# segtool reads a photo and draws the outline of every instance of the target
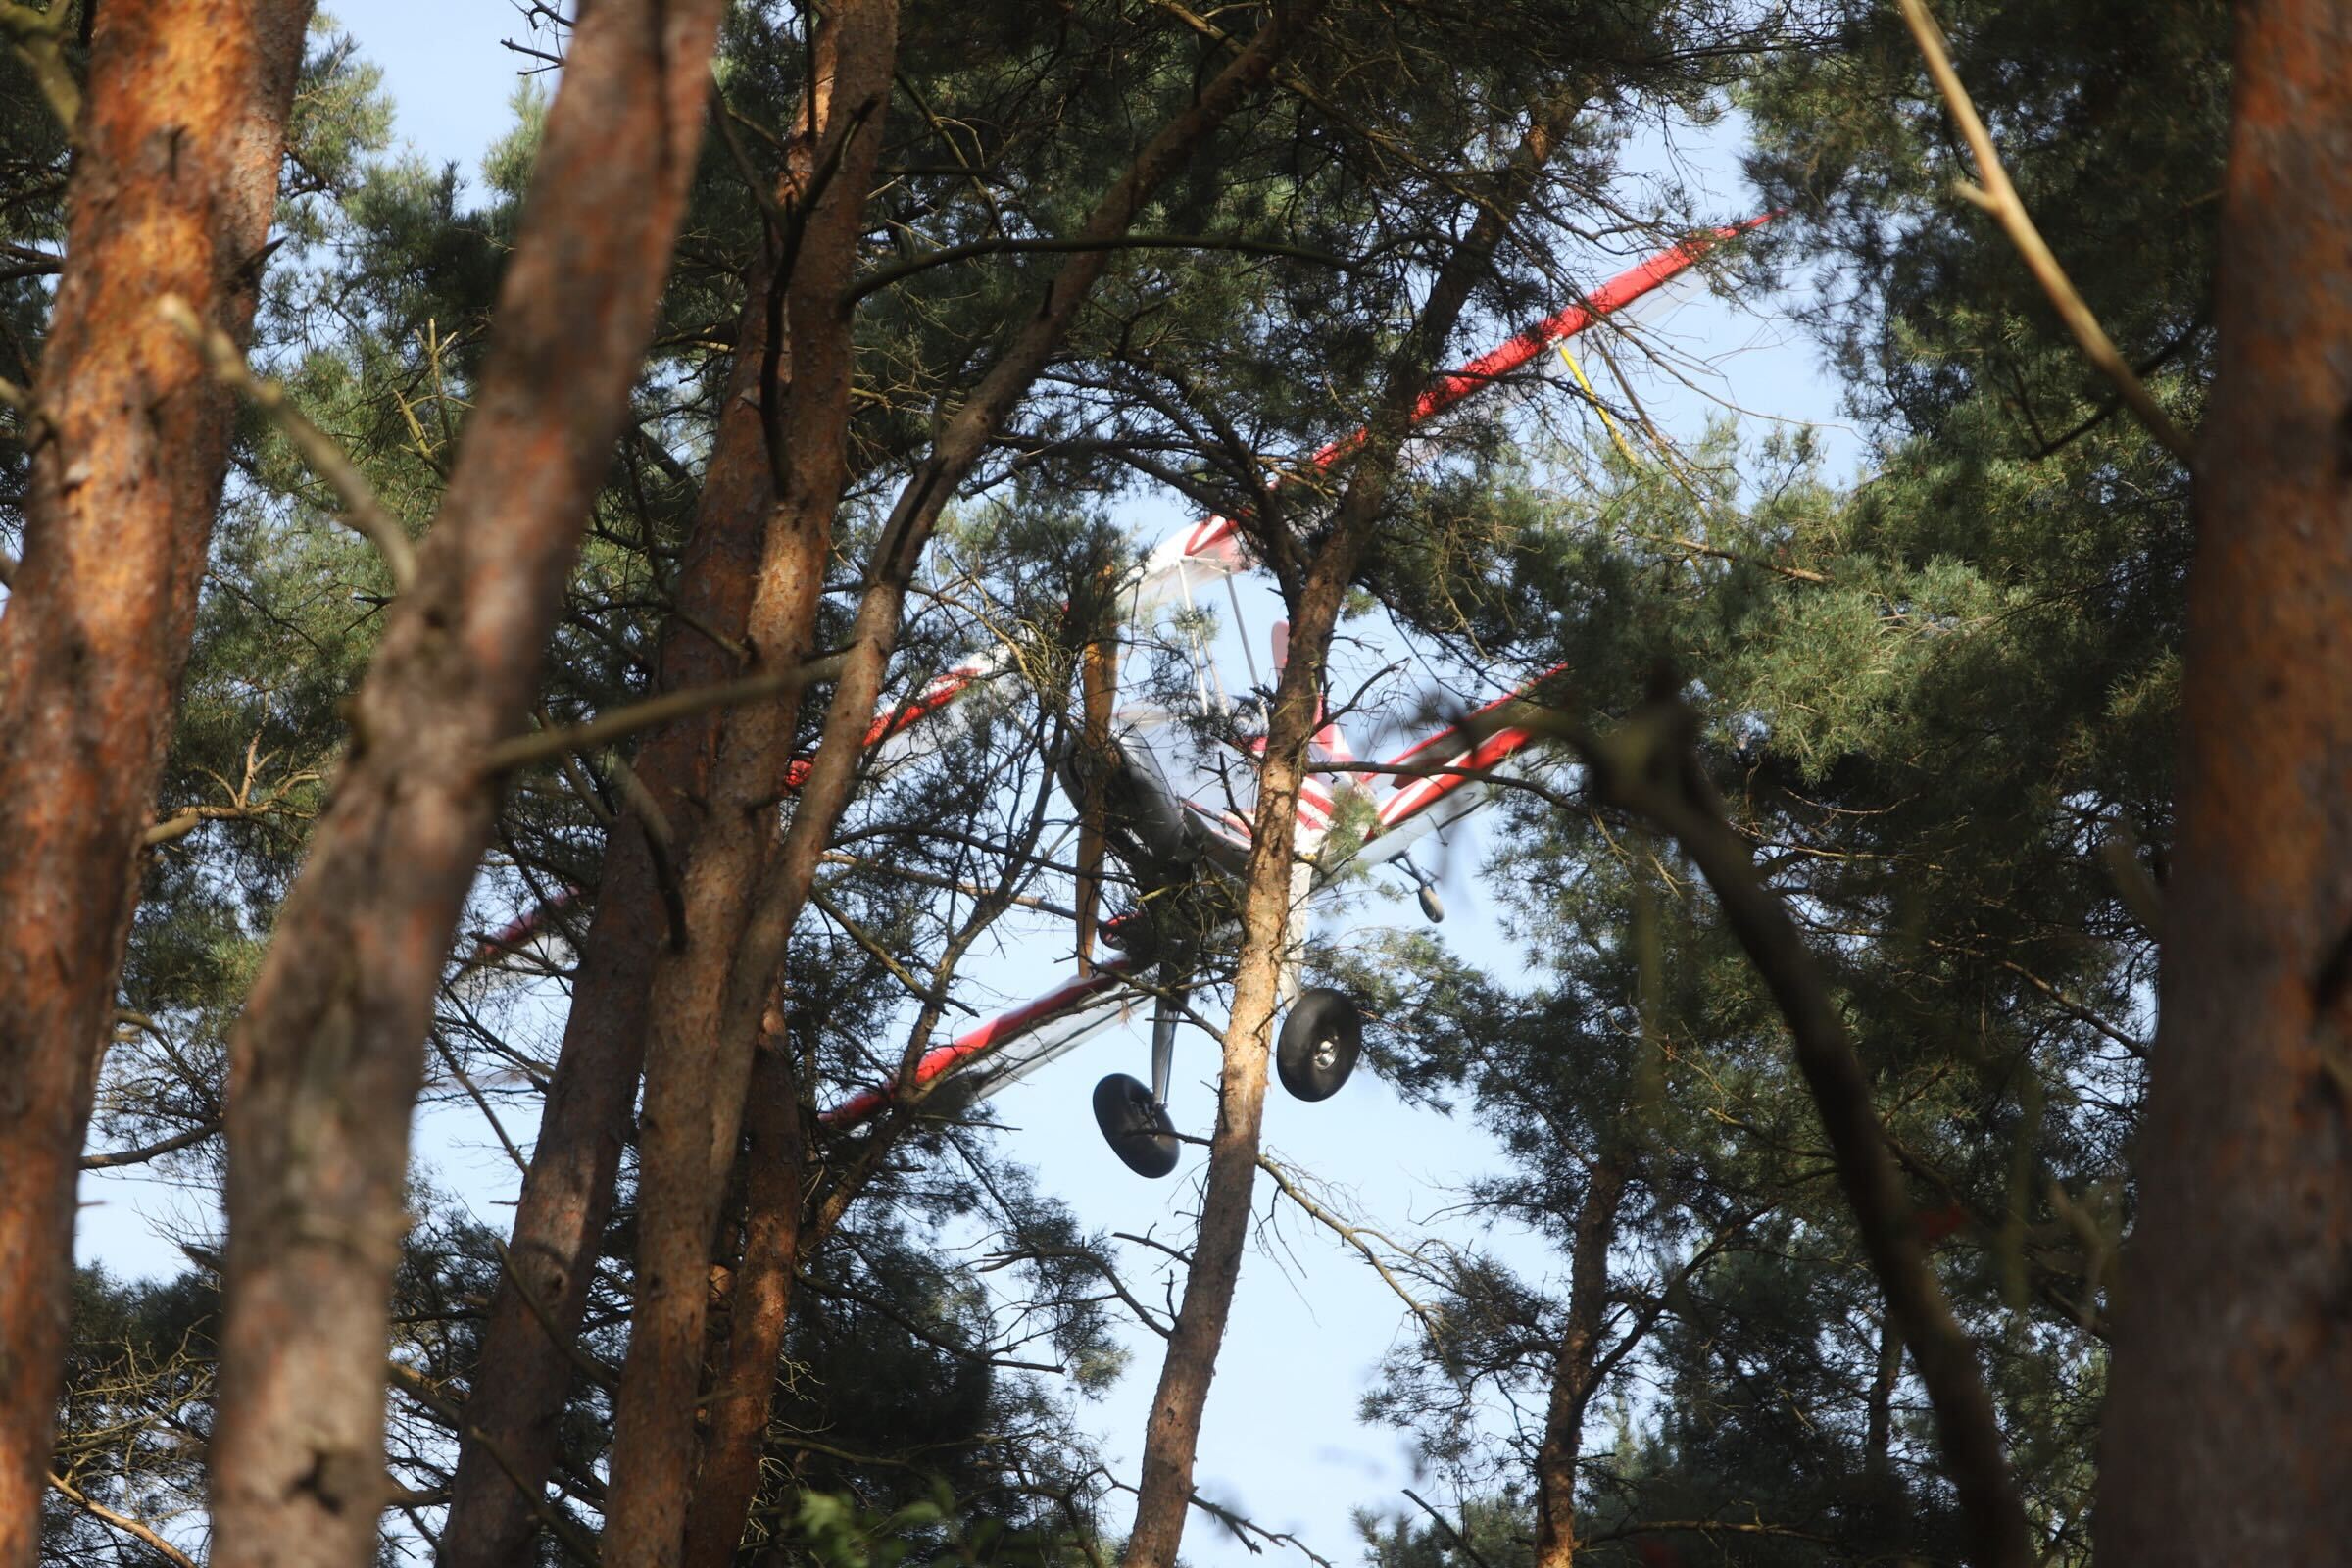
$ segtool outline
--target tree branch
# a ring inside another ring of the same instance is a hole
[[[1101,237],[992,238],[939,248],[873,270],[851,286],[844,304],[851,304],[922,270],[992,254],[1158,249],[1231,252],[1251,255],[1284,257],[1347,271],[1358,265],[1350,259],[1306,247],[1235,235],[1196,235],[1145,233]]]
[[[1929,1395],[1949,1467],[1982,1560],[1998,1568],[2027,1568],[2036,1560],[2034,1537],[2008,1466],[1999,1421],[1976,1361],[1975,1347],[1954,1317],[1928,1258],[1915,1215],[1877,1112],[1870,1081],[1819,968],[1785,907],[1756,872],[1748,846],[1726,821],[1696,761],[1696,714],[1678,701],[1650,703],[1603,737],[1559,714],[1526,713],[1503,719],[1567,737],[1585,757],[1600,795],[1648,818],[1675,839],[1713,889],[1728,923],[1777,1002],[1794,1041],[1796,1062],[1815,1102],[1865,1250],[1884,1287]]]
[[[52,1489],[91,1517],[137,1540],[178,1568],[199,1568],[194,1560],[146,1524],[134,1518],[118,1512],[95,1500],[54,1472],[46,1478]]]
[[[199,1125],[146,1145],[124,1150],[82,1155],[78,1167],[83,1171],[121,1168],[143,1163],[200,1143],[220,1131],[222,1123],[217,1116]]]
[[[665,694],[627,706],[581,724],[513,737],[490,748],[484,760],[485,770],[495,775],[553,760],[569,752],[591,750],[665,722],[721,708],[786,696],[838,673],[843,656],[835,655],[808,662],[785,670]]]
[[[1427,1513],[1448,1544],[1463,1553],[1479,1568],[1492,1568],[1487,1560],[1471,1544],[1466,1537],[1449,1522],[1430,1503],[1409,1488],[1404,1488],[1401,1494],[1422,1508]]]
[[[1362,1231],[1322,1206],[1295,1181],[1285,1167],[1261,1152],[1255,1160],[1259,1168],[1267,1172],[1282,1193],[1359,1253],[1421,1323],[1433,1346],[1443,1344],[1445,1327],[1438,1316],[1409,1293],[1364,1238]]]
[[[2145,427],[2184,465],[2193,459],[2193,442],[2165,413],[2111,341],[2044,241],[2008,177],[1983,122],[1949,60],[1941,31],[1922,0],[1898,0],[1900,9],[1933,77],[1977,162],[1982,187],[1961,181],[1957,192],[1995,217],[2091,364],[2112,382]]]

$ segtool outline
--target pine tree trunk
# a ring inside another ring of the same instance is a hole
[[[1293,926],[1298,802],[1328,646],[1361,543],[1361,527],[1334,537],[1318,556],[1293,614],[1290,660],[1278,684],[1262,760],[1243,915],[1243,947],[1223,1047],[1218,1114],[1211,1142],[1202,1208],[1184,1293],[1147,1422],[1136,1513],[1125,1559],[1131,1568],[1173,1568],[1185,1526],[1200,1432],[1245,1249],[1261,1131],[1269,1045],[1284,957]]]
[[[703,1461],[694,1486],[684,1555],[685,1568],[728,1568],[759,1489],[764,1441],[799,1262],[805,1250],[803,1225],[807,1174],[799,1088],[778,1018],[772,1018],[755,1061],[747,1114],[745,1243],[735,1279],[723,1369],[710,1394]]]
[[[2096,1526],[2099,1560],[2139,1565],[2341,1561],[2351,1536],[2352,1304],[2352,7],[2324,0],[2256,0],[2239,8],[2234,122],[2225,182],[2216,302],[2217,368],[2195,461],[2198,540],[2189,586],[2177,839],[2166,900],[2160,1026],[2138,1173],[2138,1211],[2120,1289]]]
[[[1278,683],[1260,765],[1251,853],[1246,870],[1241,948],[1232,1006],[1224,1036],[1218,1118],[1211,1142],[1201,1213],[1184,1292],[1147,1422],[1135,1518],[1124,1558],[1129,1568],[1174,1568],[1189,1509],[1200,1432],[1240,1269],[1257,1162],[1271,1027],[1293,921],[1298,791],[1316,719],[1332,633],[1372,526],[1380,516],[1415,406],[1435,372],[1475,284],[1487,275],[1505,227],[1529,194],[1570,113],[1539,116],[1466,236],[1444,265],[1412,331],[1390,364],[1380,401],[1328,531],[1306,567],[1292,613],[1290,657]]]
[[[1556,1349],[1544,1437],[1536,1459],[1537,1514],[1535,1568],[1570,1568],[1577,1553],[1575,1493],[1585,1420],[1597,1384],[1595,1364],[1608,1293],[1609,1257],[1631,1166],[1625,1153],[1612,1151],[1593,1163],[1573,1227],[1570,1302],[1561,1341]]]
[[[509,1244],[510,1264],[557,1326],[575,1335],[586,1305],[641,1075],[653,974],[671,928],[662,881],[691,858],[721,720],[714,712],[654,730],[634,758],[635,771],[674,837],[658,868],[642,818],[630,812],[610,833],[598,882],[596,910],[581,945],[569,1012]],[[441,1568],[498,1568],[519,1559],[539,1520],[523,1488],[541,1489],[556,1460],[559,1422],[572,1382],[573,1363],[510,1276],[502,1278],[479,1354],[438,1562]],[[742,672],[712,633],[741,645],[773,492],[759,404],[768,310],[762,272],[750,280],[724,403],[677,581],[678,611],[665,624],[658,660],[658,690],[674,691],[715,683]]]
[[[726,713],[705,821],[681,884],[685,944],[662,956],[654,975],[640,1141],[638,1265],[629,1352],[619,1393],[605,1541],[610,1568],[671,1568],[680,1560],[699,1449],[694,1417],[702,1391],[709,1270],[721,1192],[733,1165],[757,1016],[744,1018],[728,989],[742,962],[744,931],[775,847],[778,791],[796,744],[799,703],[777,700]],[[848,0],[816,23],[806,120],[815,134],[795,151],[787,205],[802,224],[788,273],[779,277],[791,366],[770,419],[782,483],[762,548],[746,638],[760,668],[786,669],[809,657],[837,510],[848,477],[847,443],[855,361],[851,312],[843,304],[854,276],[897,58],[897,12],[894,0]],[[805,787],[795,807],[796,822],[813,807]],[[761,976],[763,1004],[776,976]]]
[[[854,793],[908,585],[943,511],[1057,348],[1113,253],[1107,244],[1076,250],[1053,276],[1040,309],[1017,319],[998,357],[904,486],[880,534],[810,769],[801,785],[785,841],[770,855],[775,771],[741,764],[762,751],[730,735],[715,786],[712,817],[686,882],[688,948],[659,971],[641,1124],[640,1252],[630,1352],[618,1405],[607,1531],[608,1568],[673,1568],[679,1560],[696,1451],[693,1429],[707,1301],[704,1284],[722,1187],[735,1152],[755,1033],[824,852]],[[781,569],[762,578],[753,635],[762,655],[806,645],[832,519],[824,483],[839,500],[838,452],[821,437],[826,411],[813,401],[805,416],[787,412],[792,482],[808,488],[798,504],[788,483],[769,549]],[[1075,238],[1107,242],[1125,234],[1155,190],[1232,112],[1255,92],[1319,6],[1303,3],[1280,9],[1253,40],[1156,133],[1097,204]],[[795,399],[838,385],[843,425],[848,396],[846,261],[836,283],[810,267],[825,251],[821,198],[810,218],[791,286],[808,297],[791,315]],[[873,98],[860,101],[842,87],[844,118],[878,119],[891,66],[884,49]],[[820,333],[841,329],[839,374],[827,368]],[[845,155],[829,189],[864,192]],[[778,637],[760,638],[762,604],[778,607]],[[797,623],[780,612],[803,592],[810,609]],[[852,54],[845,43],[839,68],[849,81]],[[714,853],[712,835],[724,831],[730,848]]]
[[[351,754],[230,1046],[228,1245],[217,1425],[211,1449],[215,1538],[257,1568],[354,1568],[372,1560],[387,1489],[382,1450],[388,1294],[404,1229],[409,1112],[419,1087],[433,994],[497,805],[497,782],[483,765],[491,745],[520,727],[581,528],[609,463],[647,342],[704,129],[720,0],[599,0],[580,23],[548,122],[518,238],[502,283],[490,354],[441,514],[353,707]]]
[[[197,592],[226,466],[233,408],[157,304],[172,295],[240,344],[250,332],[310,0],[221,0],[174,5],[114,0],[97,12],[70,187],[66,259],[39,371],[24,558],[0,617],[0,793],[10,804],[0,852],[0,1568],[34,1562],[68,1332],[78,1163],[133,906],[139,862],[194,621]]]

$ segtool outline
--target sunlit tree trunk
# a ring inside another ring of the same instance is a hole
[[[2139,1207],[2121,1281],[2096,1528],[2100,1561],[2138,1564],[2339,1561],[2351,1537],[2352,1370],[2352,7],[2327,0],[2258,0],[2239,8],[2234,124],[2225,184],[2215,312],[2219,359],[2195,461],[2198,539],[2189,586],[2177,839],[2166,896],[2160,1028],[2138,1172]]]
[[[1054,272],[1037,312],[1020,316],[971,395],[945,419],[933,448],[904,485],[881,531],[841,662],[817,753],[797,792],[789,831],[769,855],[779,751],[729,736],[713,790],[712,817],[686,883],[688,948],[658,974],[641,1130],[640,1252],[630,1352],[619,1402],[606,1540],[610,1568],[669,1568],[680,1560],[695,1453],[693,1425],[702,1364],[708,1268],[721,1195],[735,1154],[756,1031],[822,856],[858,785],[866,733],[883,688],[908,586],[944,509],[1059,346],[1121,238],[1164,180],[1261,84],[1318,8],[1305,3],[1278,8],[1256,36],[1143,147],[1072,237],[1085,243]],[[809,542],[830,537],[828,447],[800,437],[825,427],[787,411],[793,478],[808,488],[797,503],[788,484],[768,549],[784,564],[754,604],[754,637],[763,652],[806,645],[810,617],[780,621],[774,641],[760,640],[761,602],[812,604],[823,557]],[[790,286],[808,289],[808,327],[797,311],[790,318],[796,398],[837,385],[811,339],[820,319],[846,326],[839,286],[798,270]],[[823,253],[819,224],[832,185],[812,210],[799,270]],[[880,115],[841,88],[844,125]],[[845,154],[833,178],[841,191],[863,191]],[[710,835],[725,829],[734,848],[716,855]],[[847,359],[837,382],[846,421]]]
[[[758,1490],[765,1437],[799,1264],[809,1249],[803,1241],[807,1174],[800,1092],[787,1039],[779,1029],[768,1029],[755,1060],[747,1115],[744,1248],[732,1284],[730,1321],[721,1367],[711,1390],[702,1467],[696,1479],[686,1540],[686,1568],[724,1568],[731,1562]]]
[[[654,976],[640,1150],[637,1277],[629,1350],[617,1409],[606,1536],[608,1561],[615,1567],[678,1563],[699,1452],[695,1414],[702,1392],[708,1281],[720,1197],[734,1159],[752,1040],[733,1050],[729,1030],[746,1026],[727,1006],[747,913],[776,842],[778,798],[797,735],[798,702],[754,704],[725,717],[706,815],[681,886],[683,945],[663,956]],[[897,9],[892,0],[849,0],[815,24],[805,121],[814,133],[795,149],[785,203],[799,230],[779,278],[790,372],[766,391],[771,461],[782,480],[763,540],[748,623],[748,643],[760,668],[787,668],[808,658],[848,464],[846,450],[855,361],[849,295],[880,148],[897,56]]]
[[[580,22],[549,120],[515,247],[506,266],[488,359],[442,511],[352,708],[350,755],[230,1046],[225,1302],[212,1466],[215,1542],[243,1565],[354,1568],[373,1560],[386,1485],[382,1447],[388,1294],[404,1232],[409,1114],[418,1090],[432,1000],[497,804],[497,782],[486,766],[491,744],[521,727],[567,571],[644,355],[704,128],[720,0],[600,0]]]
[[[172,5],[112,0],[96,14],[69,193],[66,258],[27,424],[32,463],[23,559],[0,619],[0,790],[10,813],[0,844],[0,1566],[34,1562],[67,1337],[76,1178],[100,1057],[111,1032],[122,955],[227,458],[232,407],[158,305],[172,295],[240,344],[251,328],[310,0],[220,0]]]

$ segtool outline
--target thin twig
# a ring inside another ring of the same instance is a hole
[[[1349,1224],[1312,1199],[1280,1163],[1261,1152],[1255,1161],[1273,1180],[1281,1192],[1361,1255],[1421,1323],[1433,1346],[1444,1344],[1443,1320],[1412,1296],[1365,1239],[1360,1229]]]
[[[1171,1336],[1172,1329],[1160,1321],[1129,1289],[1110,1263],[1090,1248],[1041,1245],[1028,1246],[1016,1251],[994,1254],[979,1265],[978,1273],[994,1272],[1021,1261],[1063,1259],[1085,1263],[1097,1271],[1110,1289],[1145,1327],[1165,1339]]]
[[[492,1438],[466,1418],[466,1412],[413,1366],[387,1359],[382,1368],[391,1385],[430,1412],[441,1425],[470,1444],[478,1444],[518,1493],[558,1543],[586,1568],[599,1568],[595,1544],[569,1516],[550,1502],[545,1493],[525,1479]],[[564,1483],[564,1492],[602,1503],[602,1493],[590,1496],[594,1481],[590,1478],[590,1491],[580,1491]]]
[[[581,724],[516,736],[491,747],[484,761],[486,772],[503,773],[558,758],[568,752],[589,750],[667,722],[721,708],[785,696],[839,672],[844,656],[832,655],[771,673],[677,691],[633,704]]]
[[[969,1363],[1004,1369],[1061,1375],[1069,1370],[1061,1363],[1039,1363],[1011,1359],[985,1347],[977,1348],[960,1345],[925,1327],[883,1300],[838,1281],[822,1279],[796,1266],[796,1281],[820,1294],[852,1301],[885,1318],[918,1340]]]
[[[1956,187],[1959,194],[1994,215],[2092,365],[2108,377],[2152,435],[2185,465],[2193,460],[2192,441],[2162,409],[2114,345],[2042,238],[2007,175],[1984,124],[1950,62],[1941,31],[1922,0],[1896,0],[1930,72],[1975,158],[1982,186],[1962,181]]]
[[[455,1054],[436,1032],[432,1038],[433,1047],[448,1069],[484,1116],[516,1170],[528,1179],[529,1165],[511,1137],[507,1133],[485,1095],[460,1065]]]
[[[991,238],[938,248],[875,269],[854,283],[842,300],[845,306],[931,268],[988,255],[1133,249],[1175,249],[1284,257],[1346,271],[1354,270],[1356,264],[1349,259],[1300,246],[1238,236],[1160,234],[1127,234],[1109,237]]]
[[[858,869],[873,869],[893,879],[965,894],[975,898],[989,897],[992,891],[970,881],[923,871],[896,864],[886,865],[879,861],[836,851],[828,851],[820,858],[823,863]],[[1009,896],[1006,902],[1015,906],[1032,909],[1073,921],[1077,916],[1073,909],[1038,897],[1017,894]]]
[[[812,883],[808,895],[811,903],[828,918],[843,929],[857,945],[880,962],[910,996],[938,1007],[954,1007],[969,1016],[978,1016],[977,1010],[966,1004],[927,987],[903,964],[882,942],[846,911],[819,887]]]
[[[256,377],[232,340],[220,330],[206,327],[189,305],[174,294],[159,300],[156,311],[199,351],[216,378],[250,401],[275,422],[311,467],[335,493],[343,507],[343,522],[371,542],[385,562],[397,591],[405,591],[416,574],[416,549],[402,526],[383,510],[367,480],[340,444],[302,414],[278,382]]]

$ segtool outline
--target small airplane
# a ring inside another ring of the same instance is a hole
[[[1234,520],[1213,515],[1161,542],[1116,589],[1124,623],[1082,662],[1083,738],[1056,761],[1060,783],[1080,808],[1077,973],[1059,986],[925,1053],[899,1081],[865,1089],[820,1115],[833,1130],[856,1129],[899,1099],[926,1095],[955,1078],[953,1103],[970,1105],[1121,1023],[1146,995],[1153,1003],[1150,1083],[1121,1072],[1102,1077],[1092,1095],[1097,1123],[1116,1157],[1141,1176],[1160,1178],[1174,1171],[1182,1146],[1167,1107],[1176,1034],[1204,954],[1239,935],[1234,896],[1253,839],[1255,770],[1264,740],[1216,676],[1197,609],[1203,592],[1225,586],[1246,650],[1250,645],[1233,581],[1255,565]],[[1297,860],[1281,994],[1289,1006],[1274,1049],[1277,1077],[1296,1099],[1321,1102],[1345,1085],[1360,1054],[1364,1020],[1355,1000],[1330,987],[1300,989],[1306,906],[1345,870],[1392,863],[1412,880],[1426,918],[1444,918],[1435,883],[1411,861],[1412,846],[1479,808],[1533,737],[1490,715],[1549,678],[1546,671],[1380,763],[1362,763],[1336,722],[1322,721],[1313,737],[1294,827]],[[1761,218],[1703,233],[1657,255],[1435,382],[1417,401],[1415,424],[1518,372],[1541,355],[1686,272],[1711,248],[1769,220]],[[884,758],[962,698],[1020,666],[1001,645],[936,676],[908,701],[877,716],[864,741]],[[1114,709],[1120,667],[1145,647],[1173,648],[1189,665],[1201,710],[1189,715],[1138,686]],[[1103,851],[1121,860],[1136,892],[1134,908],[1096,925]],[[1307,466],[1327,471],[1362,444],[1362,430],[1315,452]],[[1278,621],[1270,637],[1276,680],[1282,668],[1288,628]],[[1121,957],[1097,965],[1091,952],[1096,931]]]

